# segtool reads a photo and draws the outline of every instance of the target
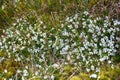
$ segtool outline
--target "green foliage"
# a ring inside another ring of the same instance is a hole
[[[0,57],[5,57],[6,55],[6,53],[2,51],[0,51]]]
[[[42,0],[0,0],[0,49],[3,49],[0,53],[0,80],[3,80],[11,78],[15,79],[16,75],[19,80],[23,79],[21,78],[32,80],[44,80],[48,79],[57,80],[64,80],[68,79],[73,80],[93,80],[93,78],[90,79],[91,74],[95,73],[97,76],[100,71],[100,80],[109,80],[118,78],[120,74],[120,70],[118,66],[115,66],[113,70],[111,67],[106,67],[103,65],[112,65],[113,63],[112,61],[113,57],[109,54],[112,53],[114,46],[120,42],[115,42],[113,41],[117,40],[112,38],[119,34],[119,32],[114,32],[114,30],[117,30],[115,24],[119,24],[119,21],[112,20],[113,16],[117,16],[113,19],[119,19],[119,11],[118,0],[89,0]],[[100,42],[104,36],[107,36],[109,43],[109,39],[116,44],[112,44],[109,46],[100,46],[101,42],[107,42],[107,38]],[[115,55],[114,60],[114,64],[120,62],[120,57]],[[104,33],[97,36],[97,41],[93,38],[93,34],[97,34],[99,32]],[[108,49],[110,51],[105,52],[102,50],[108,50],[103,48],[108,48],[112,45],[112,48]],[[88,43],[95,44],[91,47],[90,45],[84,46]],[[99,26],[100,31],[97,31],[97,26]],[[92,53],[95,51],[100,51],[95,54]],[[91,25],[96,27],[87,28]],[[80,36],[82,32],[86,35],[83,34],[81,38]],[[103,51],[101,54],[100,50]],[[116,48],[119,50],[119,47]],[[102,28],[107,27],[108,28]],[[97,46],[98,47],[92,47]],[[36,39],[37,36],[37,41]],[[99,72],[94,72],[97,71]]]
[[[113,67],[115,68],[113,69],[109,66],[105,68],[104,67],[101,69],[100,76],[100,80],[112,80],[110,79],[115,80],[119,77],[120,73],[120,68],[117,66]]]
[[[85,79],[86,80],[90,80],[90,76],[89,78],[90,75],[85,73],[81,73],[79,74],[82,80]]]
[[[117,27],[119,22],[114,20],[109,21],[109,17],[105,16],[107,17],[104,19],[97,17],[95,18],[86,11],[85,11],[81,13],[76,13],[75,15],[66,18],[65,22],[60,22],[55,18],[48,16],[44,17],[43,20],[45,21],[39,20],[35,20],[38,18],[36,17],[32,17],[33,15],[32,13],[28,14],[25,16],[23,16],[14,23],[11,25],[14,26],[3,31],[5,35],[6,33],[7,37],[3,36],[0,40],[0,49],[7,52],[7,53],[11,53],[9,58],[22,63],[22,64],[27,63],[26,66],[27,66],[24,70],[24,64],[20,70],[21,74],[27,79],[29,75],[35,74],[37,75],[39,74],[44,76],[41,78],[49,79],[49,77],[55,78],[62,77],[66,79],[76,70],[80,70],[80,72],[90,72],[91,74],[88,78],[95,72],[97,71],[97,73],[92,75],[94,76],[93,77],[95,76],[95,80],[97,75],[100,71],[99,69],[102,64],[103,66],[105,61],[107,64],[111,64],[112,60],[111,55],[115,54],[116,48],[114,42],[115,35],[119,30]],[[59,72],[62,67],[63,69],[62,71],[63,75],[61,74],[56,77],[56,73],[60,73]],[[11,63],[8,63],[3,61],[3,65],[5,68],[5,65],[11,66]],[[9,72],[8,76],[14,75],[17,72],[13,73]],[[35,66],[33,70],[29,70],[31,69],[30,65],[34,65],[31,67]],[[62,63],[64,64],[60,67],[61,62],[61,60],[63,59]],[[53,19],[49,21],[50,17],[51,18]],[[46,73],[43,73],[45,69]],[[57,22],[53,22],[52,20],[56,21]],[[58,62],[58,64],[54,63]],[[81,75],[84,76],[86,75]]]
[[[77,76],[73,76],[70,80],[83,80]]]

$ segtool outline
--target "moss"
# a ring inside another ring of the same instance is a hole
[[[110,78],[104,75],[101,75],[100,78],[100,80],[112,80]]]
[[[14,62],[14,58],[8,58],[6,57],[0,64],[0,75],[1,73],[4,78],[9,78],[13,77],[16,73],[17,69],[20,67],[20,63],[15,61]],[[7,72],[7,73],[4,74],[4,71],[6,68]],[[2,80],[2,78],[0,78],[0,80]]]
[[[13,76],[13,74],[14,76],[16,72],[15,67],[10,67],[8,70],[7,77],[9,78]]]
[[[84,73],[80,73],[80,77],[83,79],[88,80],[90,80],[89,75],[89,74]]]
[[[64,80],[64,77],[62,76],[58,79],[60,80]]]
[[[69,65],[68,65],[64,67],[64,72],[68,74],[72,74],[70,73],[74,72],[74,67],[73,67]]]
[[[103,68],[101,69],[100,76],[100,80],[109,80],[113,79],[113,80],[117,78],[118,76],[119,78],[120,72],[120,68],[117,66],[113,67],[115,68],[113,69],[109,66],[105,68]]]
[[[2,65],[0,63],[0,73],[2,73],[4,71]]]
[[[90,8],[94,6],[99,0],[90,0],[88,4],[89,9]]]
[[[74,76],[69,80],[83,80],[78,76]]]
[[[30,79],[28,80],[41,80],[41,78],[39,77],[35,77]]]
[[[6,55],[6,53],[1,51],[0,52],[0,57],[5,57]]]
[[[5,78],[3,77],[1,77],[0,80],[5,80]]]

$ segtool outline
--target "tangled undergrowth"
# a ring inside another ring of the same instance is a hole
[[[36,22],[35,24],[30,24],[28,20],[25,16],[21,18],[16,20],[17,22],[13,23],[13,25],[9,28],[5,30],[3,30],[4,36],[3,34],[0,40],[0,51],[1,49],[0,58],[1,56],[0,63],[1,63],[0,68],[0,76],[2,80],[6,79],[13,80],[11,79],[22,80],[26,79],[33,80],[41,80],[39,79],[46,80],[64,80],[68,79],[73,80],[81,80],[85,79],[88,80],[93,79],[97,80],[98,79],[103,80],[108,79],[106,80],[113,79],[111,78],[116,79],[120,74],[119,70],[120,71],[118,67],[114,67],[113,58],[116,54],[119,47],[119,37],[117,37],[118,31],[119,33],[119,28],[120,22],[116,20],[112,19],[111,19],[107,16],[103,18],[99,17],[94,17],[86,11],[79,13],[77,13],[72,16],[66,18],[65,22],[63,24],[62,22],[60,26],[54,26],[48,25],[43,21]],[[105,70],[101,67],[105,65],[108,66],[108,71]]]

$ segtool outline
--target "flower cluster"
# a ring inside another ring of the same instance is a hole
[[[63,28],[62,36],[66,36],[68,38],[64,39],[65,43],[64,47],[62,49],[62,53],[67,54],[69,54],[71,59],[70,59],[72,63],[79,65],[78,67],[80,68],[83,67],[81,70],[81,71],[86,69],[87,72],[91,72],[95,73],[93,75],[94,75],[99,74],[100,70],[100,66],[105,63],[107,64],[111,64],[111,68],[113,66],[112,61],[112,57],[115,56],[116,51],[117,53],[117,48],[119,48],[119,45],[115,42],[117,37],[117,33],[120,31],[119,28],[120,22],[116,20],[109,20],[111,19],[107,16],[104,18],[99,17],[93,18],[93,16],[89,14],[89,13],[85,11],[86,12],[84,12],[80,14],[75,14],[75,15],[71,17],[67,17],[66,22],[62,28]],[[97,78],[99,78],[99,76],[94,76]],[[89,77],[92,77],[92,74],[91,76]]]
[[[100,70],[100,66],[104,63],[111,64],[112,60],[111,56],[114,56],[117,50],[116,50],[119,46],[119,45],[115,43],[117,33],[119,30],[118,24],[119,26],[120,22],[115,20],[111,20],[106,16],[104,19],[100,17],[93,18],[87,11],[84,12],[79,14],[79,13],[75,14],[74,16],[68,17],[67,17],[65,22],[59,27],[57,28],[54,26],[48,26],[44,24],[45,23],[41,21],[39,22],[34,24],[30,24],[26,19],[22,18],[17,20],[17,22],[13,24],[13,27],[3,31],[4,35],[1,36],[0,43],[0,50],[3,51],[10,53],[9,56],[14,55],[15,57],[15,61],[25,62],[29,62],[32,66],[35,65],[37,70],[38,68],[42,71],[35,70],[34,73],[36,75],[40,74],[43,78],[48,79],[46,78],[54,80],[54,76],[54,72],[49,71],[50,68],[57,70],[61,68],[61,66],[72,64],[73,65],[82,71],[92,72],[91,76],[89,77],[97,78],[97,74],[99,74]],[[27,68],[22,70],[22,72],[18,70],[19,73],[24,73],[22,78],[28,76],[30,71]],[[49,74],[47,73],[48,71],[53,74]],[[59,64],[63,63],[62,64],[62,65]]]

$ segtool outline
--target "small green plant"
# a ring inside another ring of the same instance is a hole
[[[116,36],[119,30],[118,26],[120,22],[116,20],[112,20],[107,16],[103,18],[99,17],[95,17],[86,11],[83,12],[79,13],[77,13],[72,16],[66,18],[66,20],[60,25],[51,25],[50,22],[47,26],[46,22],[39,20],[39,23],[38,20],[34,21],[36,18],[30,16],[28,17],[22,16],[22,18],[15,20],[18,22],[13,23],[11,27],[3,31],[6,36],[2,35],[0,39],[0,49],[1,51],[5,51],[9,56],[9,60],[13,59],[12,63],[17,62],[21,62],[19,63],[23,65],[20,67],[16,68],[15,73],[13,73],[10,70],[7,74],[11,75],[10,76],[10,77],[15,78],[16,74],[21,74],[17,76],[17,77],[21,79],[28,79],[31,77],[36,76],[40,76],[41,79],[54,79],[59,77],[59,76],[64,79],[67,79],[74,71],[91,73],[86,77],[88,77],[92,79],[96,79],[99,78],[100,71],[100,67],[105,64],[107,65],[111,65],[112,67],[113,62],[112,57],[116,54],[116,48],[120,47],[119,46],[118,44],[115,44]],[[31,22],[31,19],[33,19],[34,23]],[[63,77],[62,74],[59,73],[65,73]],[[5,69],[5,72],[7,72],[8,69]],[[11,70],[13,70],[13,67],[11,67]],[[60,75],[57,76],[57,74],[60,74]],[[5,65],[4,61],[2,61]],[[4,77],[2,76],[0,75],[0,77]],[[25,65],[23,64],[26,63]],[[11,74],[13,75],[12,77]]]
[[[81,80],[83,79],[79,78],[79,76],[74,76],[69,80]]]

